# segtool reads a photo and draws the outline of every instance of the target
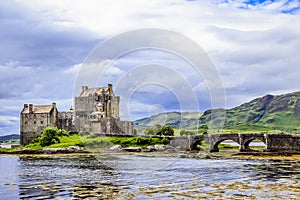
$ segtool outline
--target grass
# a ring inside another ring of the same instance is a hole
[[[116,145],[120,145],[123,147],[138,147],[145,148],[150,145],[163,144],[167,144],[169,141],[165,138],[159,138],[153,137],[145,138],[137,136],[135,137],[108,137],[89,135],[85,135],[81,137],[83,143],[87,149],[92,151],[98,149],[104,149],[111,146]]]
[[[123,147],[137,147],[146,148],[150,145],[163,144],[167,144],[170,142],[165,138],[158,138],[154,137],[144,138],[138,136],[134,137],[112,137],[98,136],[94,134],[87,134],[80,136],[78,134],[74,134],[69,136],[63,136],[59,137],[60,143],[56,143],[48,146],[42,147],[39,142],[32,143],[23,147],[14,148],[10,149],[0,149],[7,152],[12,152],[18,150],[26,149],[37,150],[44,148],[66,148],[70,146],[74,146],[85,147],[86,150],[91,151],[96,151],[100,149],[105,149],[111,146],[116,145],[120,145]]]
[[[36,150],[44,148],[66,148],[70,146],[78,146],[82,147],[83,145],[83,144],[79,135],[75,134],[68,136],[63,136],[59,137],[60,143],[56,143],[48,146],[42,147],[39,142],[32,143],[22,148],[28,148],[34,150]]]

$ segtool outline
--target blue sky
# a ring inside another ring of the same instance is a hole
[[[299,1],[288,1],[284,0],[272,1],[224,1],[220,0],[204,1],[183,1],[179,0],[153,1],[124,1],[118,2],[89,0],[85,1],[50,0],[36,1],[20,1],[2,0],[0,6],[0,135],[19,133],[19,115],[24,103],[45,104],[57,103],[59,110],[67,110],[72,104],[74,83],[82,65],[90,52],[107,39],[126,31],[142,28],[161,28],[175,31],[186,36],[201,46],[211,59],[221,76],[226,96],[226,107],[230,108],[257,97],[267,94],[278,94],[296,91],[300,90],[299,68],[300,58],[299,54],[300,40],[300,5]],[[181,75],[188,83],[198,101],[199,110],[203,111],[211,107],[210,92],[203,78],[194,73],[189,64],[177,57],[161,51],[149,50],[142,50],[124,56],[114,61],[103,79],[99,81],[98,86],[106,85],[108,81],[115,84],[136,67],[153,63],[168,66]],[[121,107],[121,114],[124,119],[134,120],[155,113],[164,111],[181,110],[180,104],[188,105],[194,100],[189,98],[179,101],[173,88],[177,88],[182,83],[173,77],[163,77],[170,87],[155,84],[138,87],[128,101],[128,107]],[[191,111],[194,109],[186,107],[183,111]],[[158,78],[153,72],[153,79]],[[151,70],[148,77],[146,78],[151,79]],[[129,115],[123,114],[129,111]]]

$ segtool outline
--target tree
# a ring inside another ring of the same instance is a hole
[[[169,136],[174,136],[174,129],[170,126],[163,126],[160,131],[160,135]]]
[[[49,127],[45,128],[42,134],[39,139],[40,144],[42,147],[51,145],[52,144],[58,143],[60,142],[58,136],[58,134],[59,130],[55,127]]]
[[[155,124],[157,125],[149,127],[145,130],[144,134],[147,135],[156,135],[163,136],[161,135],[168,136],[174,136],[174,131],[172,127],[170,126],[163,126],[159,124]]]
[[[159,124],[155,124],[157,125],[149,127],[145,130],[144,134],[147,135],[161,135],[160,130],[161,132],[162,126]]]

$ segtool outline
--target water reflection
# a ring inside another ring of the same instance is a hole
[[[21,156],[0,156],[1,169],[0,190],[1,199],[51,199],[55,198],[70,199],[92,198],[103,199],[172,199],[176,198],[183,199],[203,198],[224,199],[249,199],[253,198],[266,199],[298,198],[300,193],[300,161],[291,159],[246,160],[228,159],[199,159],[181,158],[148,154],[127,155],[123,154],[100,154],[98,155],[83,155]]]
[[[120,174],[112,168],[114,167],[111,158],[107,157],[102,160],[97,160],[94,156],[90,155],[73,156],[67,155],[69,156],[52,156],[48,157],[44,156],[30,156],[20,157],[19,171],[23,173],[20,174],[20,182],[19,186],[20,192],[19,194],[21,199],[34,198],[54,198],[58,196],[61,197],[73,197],[78,198],[83,197],[87,197],[91,195],[98,196],[102,193],[106,193],[106,189],[116,187],[110,180],[119,178]],[[92,192],[96,189],[95,193]]]
[[[262,180],[275,182],[277,181],[281,181],[284,179],[290,179],[296,181],[300,181],[300,164],[299,160],[290,160],[274,159],[267,162],[261,163],[254,165],[247,166],[249,171],[253,170],[254,169],[252,168],[257,169],[253,171],[257,174],[254,174],[254,179],[257,180]]]

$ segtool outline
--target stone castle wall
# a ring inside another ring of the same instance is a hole
[[[73,112],[59,112],[58,115],[57,127],[60,129],[64,129],[64,130],[72,132],[76,132],[75,126],[73,120]]]
[[[32,139],[36,138],[41,135],[45,127],[51,126],[51,119],[50,114],[43,114],[45,113],[39,114],[33,114],[27,113],[29,114],[24,114],[20,116],[20,124],[21,128],[20,139],[20,144],[23,145],[29,144],[29,143]]]
[[[127,121],[120,121],[119,114],[119,107],[120,97],[114,95],[111,84],[108,84],[108,87],[104,88],[88,88],[87,86],[83,86],[80,96],[74,98],[75,111],[71,108],[69,112],[58,112],[55,104],[44,106],[34,106],[31,104],[25,104],[20,116],[20,145],[27,145],[31,140],[40,136],[45,128],[51,126],[71,132],[83,132],[105,134],[128,135],[134,135],[134,126],[133,122]]]
[[[102,117],[96,118],[92,118],[89,116],[81,116],[76,119],[76,130],[79,132],[97,133],[104,134],[117,134],[130,135],[134,134],[134,126],[133,122],[129,121],[121,121],[117,119],[111,118],[100,118]]]

